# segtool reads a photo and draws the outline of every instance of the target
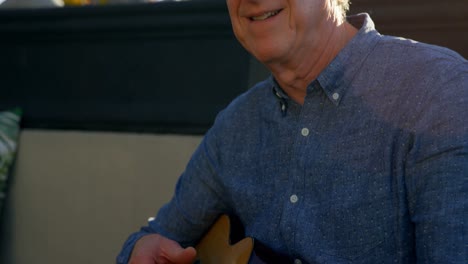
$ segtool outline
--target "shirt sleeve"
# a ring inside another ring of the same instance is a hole
[[[468,79],[468,68],[466,62],[461,69],[457,69],[457,74],[446,81],[438,88],[439,92],[427,97],[418,118],[413,134],[413,145],[408,155],[406,172],[406,182],[410,215],[414,225],[415,231],[416,256],[418,263],[465,263],[468,258],[467,214],[468,204]]]
[[[117,257],[117,263],[127,263],[136,242],[145,235],[150,234],[157,233],[176,241],[184,247],[194,245],[201,237],[220,214],[229,212],[224,198],[222,185],[218,181],[217,173],[219,169],[216,152],[216,128],[212,127],[208,132],[197,149],[192,156],[185,170],[178,180],[174,195],[170,201],[160,209],[155,219],[151,221],[139,231],[133,234],[126,240],[120,253]]]

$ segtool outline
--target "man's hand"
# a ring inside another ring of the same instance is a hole
[[[158,234],[145,235],[140,239],[136,243],[129,261],[130,264],[192,264],[196,257],[196,251],[193,247],[183,248],[176,242]]]

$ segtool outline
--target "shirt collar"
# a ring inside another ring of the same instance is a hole
[[[321,87],[331,102],[338,106],[346,91],[359,69],[361,64],[366,60],[367,56],[377,43],[379,39],[379,34],[375,29],[374,23],[367,13],[363,13],[347,17],[348,22],[357,28],[360,28],[356,35],[340,52],[335,58],[307,88],[308,92]],[[272,75],[268,79],[275,95],[281,100],[285,100],[289,98],[276,81]]]

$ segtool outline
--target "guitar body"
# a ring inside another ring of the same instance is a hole
[[[196,247],[197,253],[197,263],[204,264],[247,264],[254,248],[254,242],[253,238],[247,237],[232,245],[231,244],[231,219],[226,215],[222,215],[209,230]]]
[[[251,237],[244,237],[244,228],[239,218],[234,216],[221,215],[204,236],[195,248],[197,251],[197,257],[196,264],[245,264],[249,263],[258,264],[291,264],[295,263],[294,259],[285,254],[273,250],[258,240],[255,240]],[[234,245],[230,243],[235,242]]]

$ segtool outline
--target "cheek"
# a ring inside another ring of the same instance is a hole
[[[238,12],[239,6],[237,2],[237,0],[227,0],[226,3],[227,3],[227,7],[229,15],[231,19],[231,20],[236,17],[238,16]]]
[[[245,34],[240,26],[238,22],[234,21],[232,21],[232,26],[233,32],[237,40],[244,46],[245,46]]]
[[[241,43],[243,38],[242,35],[243,35],[242,30],[239,19],[237,9],[236,0],[226,0],[229,13],[231,23],[233,32],[237,39],[238,39]]]
[[[234,18],[235,19],[231,18],[232,28],[233,32],[235,36],[238,41],[243,46],[247,49],[248,35],[245,28],[243,28],[239,20]]]

